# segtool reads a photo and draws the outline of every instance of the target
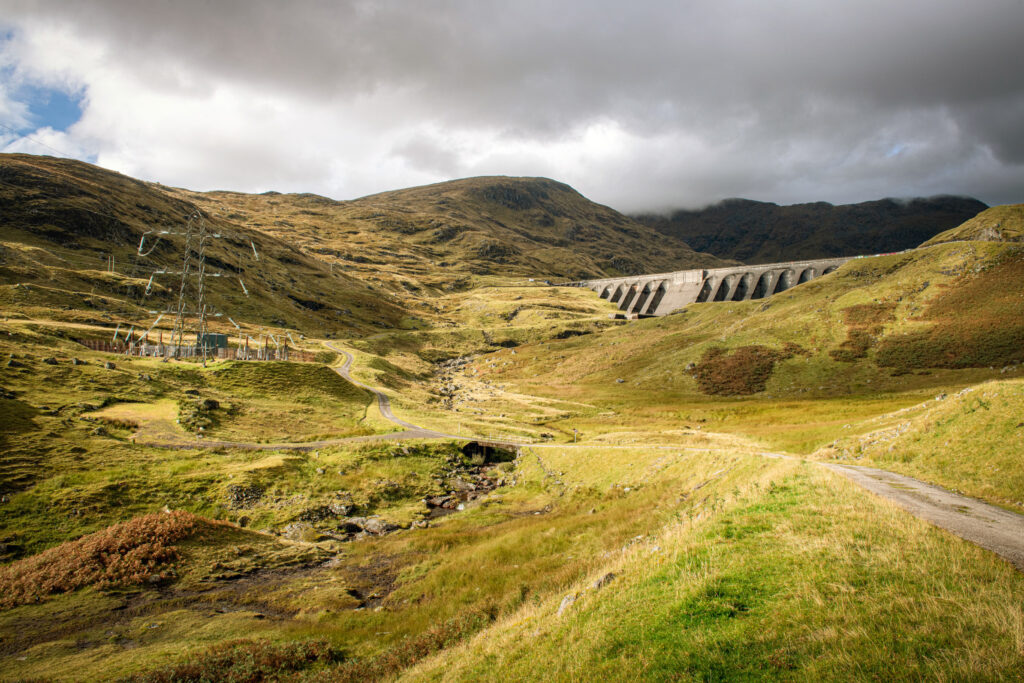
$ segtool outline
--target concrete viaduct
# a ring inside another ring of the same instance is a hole
[[[598,293],[603,298],[617,304],[627,317],[661,316],[693,303],[721,301],[742,301],[767,297],[831,272],[854,257],[844,257],[793,262],[710,269],[700,269],[658,274],[583,281],[570,283],[565,286],[587,287]]]

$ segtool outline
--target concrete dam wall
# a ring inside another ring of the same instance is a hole
[[[565,286],[587,287],[598,293],[601,297],[614,303],[629,317],[664,315],[692,303],[723,301],[741,301],[764,298],[833,271],[855,256],[782,263],[732,267],[706,270],[698,269],[659,274],[592,280],[570,283]]]

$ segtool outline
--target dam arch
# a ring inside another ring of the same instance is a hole
[[[751,298],[753,288],[754,274],[748,272],[739,277],[735,290],[731,298],[732,301],[742,301]]]

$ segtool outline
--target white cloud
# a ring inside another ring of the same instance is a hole
[[[1010,0],[990,0],[984,9],[954,0],[864,1],[838,4],[791,0],[770,4],[740,0],[675,3],[566,0],[562,2],[474,0],[279,3],[268,0],[54,3],[8,0],[7,20],[13,32],[0,58],[21,79],[85,93],[83,118],[62,135],[41,131],[56,147],[95,157],[100,164],[137,177],[198,189],[310,191],[340,198],[476,174],[546,175],[573,185],[593,199],[626,211],[691,206],[734,195],[776,201],[855,201],[889,195],[971,192],[990,202],[1020,201],[1024,184],[1023,61],[1024,4]],[[26,114],[0,87],[0,115]]]

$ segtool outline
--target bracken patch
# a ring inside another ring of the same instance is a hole
[[[894,319],[895,304],[887,303],[872,303],[851,306],[842,310],[844,321],[847,326],[847,338],[835,349],[829,350],[829,355],[835,360],[843,362],[851,362],[867,356],[867,352],[875,343],[877,337],[883,330],[883,324]]]
[[[892,368],[898,373],[921,368],[959,368],[997,366],[1024,361],[1024,255],[1018,253],[981,272],[962,276],[929,304],[920,319],[934,323],[926,330],[884,337],[879,343],[875,357],[878,365]]]
[[[177,549],[171,544],[195,533],[201,518],[184,511],[174,511],[169,513],[155,513],[135,518],[73,541],[66,542],[36,555],[0,568],[0,607],[5,608],[38,602],[53,594],[68,592],[88,586],[102,588],[162,581],[171,578],[170,566],[178,557]]]
[[[747,395],[763,391],[777,361],[792,357],[794,349],[778,350],[759,345],[752,345],[737,348],[730,354],[725,349],[717,348],[708,349],[694,370],[694,376],[701,391],[706,394],[717,395]]]

